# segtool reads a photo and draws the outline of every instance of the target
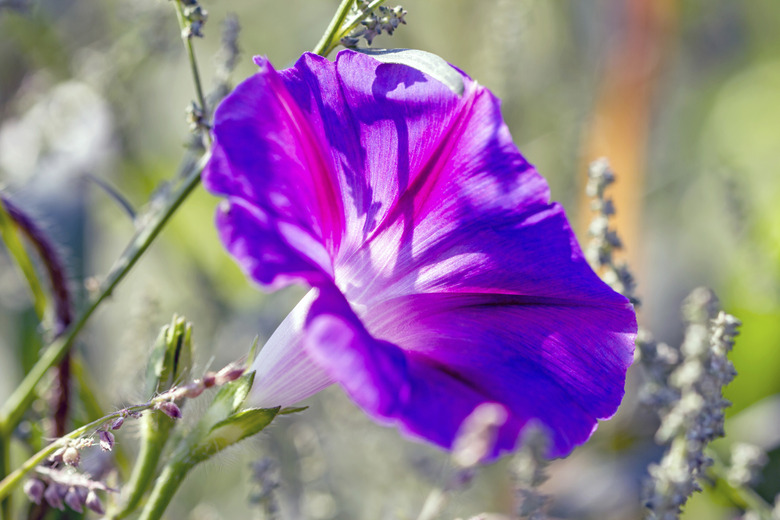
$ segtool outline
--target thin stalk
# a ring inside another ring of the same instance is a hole
[[[141,418],[143,431],[143,440],[140,446],[140,451],[134,464],[132,473],[123,490],[121,504],[118,511],[110,513],[106,516],[114,520],[125,518],[131,514],[138,508],[156,473],[161,456],[173,424],[166,416],[162,422],[158,416],[146,415]]]
[[[17,426],[28,406],[34,398],[35,388],[49,369],[59,362],[72,345],[74,340],[94,312],[124,278],[148,248],[174,213],[200,182],[200,174],[211,155],[207,152],[190,170],[182,185],[159,211],[151,217],[148,224],[138,231],[108,274],[97,294],[82,313],[58,338],[54,340],[0,409],[0,432],[8,432]]]
[[[348,34],[354,29],[376,8],[385,3],[386,0],[373,0],[365,9],[362,13],[350,21],[340,32],[331,49],[336,47],[342,38]]]
[[[349,13],[356,0],[342,0],[335,14],[322,37],[313,50],[314,53],[324,57],[328,55],[332,50],[337,45],[341,38],[335,38],[339,33]],[[332,44],[335,39],[336,43]]]
[[[187,21],[184,14],[184,9],[180,0],[176,0],[174,3],[180,28],[182,31],[182,39],[186,48],[192,76],[196,92],[197,100],[204,115],[204,117],[208,117],[209,112],[201,82],[198,64],[196,59],[192,42],[192,37],[187,35],[184,31],[187,26]],[[207,149],[211,147],[212,141],[211,134],[207,128],[203,133],[207,145]]]
[[[7,475],[11,472],[10,461],[10,445],[11,437],[4,432],[0,432],[0,470],[3,476]],[[12,504],[9,496],[0,499],[0,517],[7,520],[11,519]]]

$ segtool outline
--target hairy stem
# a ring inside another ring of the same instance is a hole
[[[138,520],[160,520],[170,502],[192,466],[192,464],[178,459],[175,459],[167,464],[158,478],[147,503]]]
[[[168,436],[173,425],[170,420],[161,421],[156,417],[147,414],[142,418],[143,440],[129,480],[124,487],[120,509],[114,513],[109,513],[108,517],[115,519],[125,518],[134,512],[141,503],[143,496],[149,488],[155,474]]]

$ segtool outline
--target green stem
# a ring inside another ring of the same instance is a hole
[[[105,416],[106,413],[101,405],[94,389],[95,385],[84,365],[84,360],[75,352],[71,359],[71,364],[72,374],[78,388],[79,400],[84,409],[86,416],[86,420],[93,420]],[[125,479],[130,472],[130,462],[127,454],[122,446],[118,442],[112,450],[116,465],[121,477]]]
[[[375,9],[384,3],[387,0],[374,0],[358,15],[353,18],[345,25],[346,19],[355,0],[343,0],[334,17],[331,21],[323,36],[313,51],[314,53],[324,57],[334,50],[340,43],[342,38],[349,34],[355,28]]]
[[[107,517],[115,520],[127,517],[137,509],[155,474],[166,442],[173,423],[170,418],[161,414],[147,414],[142,418],[143,438],[138,455],[130,478],[123,489],[123,496],[118,511],[109,513]]]
[[[9,474],[0,483],[0,500],[5,499],[27,474],[58,449],[67,445],[69,441],[80,438],[86,434],[91,434],[106,424],[115,420],[126,413],[141,412],[150,408],[155,405],[152,402],[127,408],[121,411],[115,412],[83,426],[58,439],[39,451],[22,464],[19,468]]]
[[[10,461],[10,444],[11,440],[9,435],[4,432],[0,432],[0,470],[3,476],[7,475],[11,472]],[[0,518],[7,520],[11,519],[12,504],[9,496],[7,497],[3,497],[0,502]]]
[[[328,55],[338,44],[341,38],[336,36],[341,32],[343,24],[356,0],[342,0],[334,16],[322,37],[313,50],[314,53],[324,57]]]
[[[199,183],[201,172],[210,156],[207,152],[189,171],[183,183],[162,209],[150,217],[148,224],[138,231],[108,274],[98,294],[91,301],[83,313],[58,338],[54,340],[0,409],[0,431],[9,432],[17,426],[27,408],[34,398],[35,388],[49,369],[59,362],[71,346],[76,337],[94,312],[132,268],[158,235],[170,218]]]
[[[175,458],[170,463],[166,465],[157,481],[146,505],[140,516],[139,520],[157,520],[161,518],[167,507],[192,466],[192,464]]]
[[[174,3],[180,28],[182,31],[182,39],[186,48],[192,76],[196,92],[197,100],[204,115],[208,120],[208,108],[206,102],[206,98],[202,87],[199,70],[196,59],[192,42],[192,37],[187,35],[184,31],[189,23],[184,14],[184,9],[181,0],[176,0]],[[208,129],[203,132],[208,148],[210,148],[212,143],[210,131]]]

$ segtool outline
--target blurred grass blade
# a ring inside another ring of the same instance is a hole
[[[0,235],[15,263],[17,267],[26,281],[31,294],[34,308],[36,313],[41,320],[44,316],[46,305],[46,297],[39,280],[32,262],[17,232],[14,220],[10,215],[6,207],[4,199],[0,195]]]

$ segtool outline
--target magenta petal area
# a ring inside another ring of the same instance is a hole
[[[612,417],[622,399],[626,368],[631,364],[631,349],[625,346],[633,339],[634,329],[627,318],[628,306],[586,307],[551,301],[546,303],[515,296],[468,294],[433,294],[408,296],[385,302],[377,309],[367,309],[363,321],[359,320],[338,290],[324,291],[312,305],[307,322],[305,346],[311,357],[372,417],[387,424],[395,424],[410,436],[425,439],[447,449],[451,448],[463,420],[480,404],[489,402],[503,404],[510,416],[501,428],[491,458],[514,449],[521,427],[532,419],[540,421],[551,434],[550,456],[565,456],[577,445],[584,443],[596,428],[597,420]]]
[[[338,382],[353,401],[375,420],[386,425],[397,425],[403,432],[446,448],[451,448],[456,434],[463,420],[480,404],[486,401],[485,397],[445,371],[427,363],[425,359],[410,355],[395,344],[372,337],[341,294],[335,287],[330,290],[324,290],[312,305],[306,327],[305,346],[310,356],[333,380]],[[503,436],[513,444],[519,428],[515,425],[513,434]]]

